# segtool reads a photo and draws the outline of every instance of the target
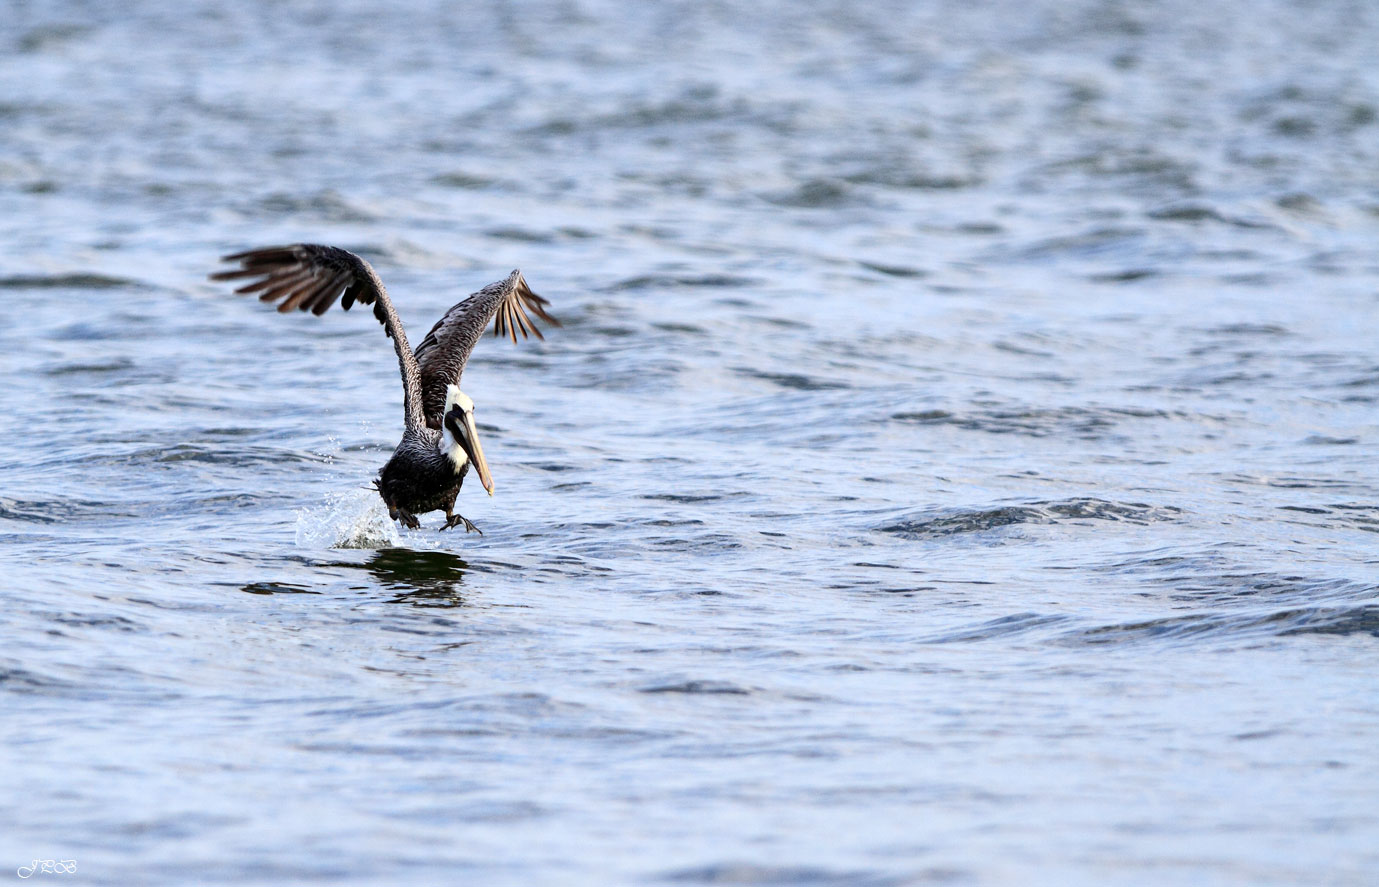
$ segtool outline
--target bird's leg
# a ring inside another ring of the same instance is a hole
[[[419,521],[415,515],[400,508],[396,509],[395,519],[399,520],[405,527],[412,529],[419,529],[420,526]]]
[[[469,520],[458,514],[453,513],[453,504],[446,512],[447,521],[441,528],[442,530],[454,527],[463,524],[467,532],[476,532],[483,536],[481,531]]]

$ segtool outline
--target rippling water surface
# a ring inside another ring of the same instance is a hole
[[[231,4],[211,9],[155,0],[130,7],[20,3],[0,26],[0,316],[3,607],[0,611],[0,866],[74,858],[80,883],[602,883],[865,885],[928,883],[1370,883],[1379,869],[1379,353],[1379,17],[1371,4],[1264,2],[827,3]],[[482,342],[466,374],[496,481],[491,501],[472,482],[459,504],[485,535],[397,530],[367,487],[400,434],[400,389],[389,344],[367,313],[283,317],[205,280],[219,253],[297,239],[344,245],[379,268],[415,338],[457,299],[519,266],[565,324],[544,342]]]

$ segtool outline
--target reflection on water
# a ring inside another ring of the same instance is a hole
[[[459,587],[470,567],[465,560],[449,552],[437,550],[415,550],[403,548],[390,548],[374,552],[363,562],[337,561],[315,563],[322,570],[339,570],[347,573],[366,569],[380,587],[398,593],[388,602],[409,604],[422,607],[458,607],[464,604]],[[271,580],[253,582],[241,586],[240,591],[258,595],[308,594],[319,595],[324,593],[320,587],[311,587],[298,583]]]
[[[382,586],[398,592],[389,602],[406,603],[421,607],[458,607],[464,604],[459,587],[470,566],[461,558],[446,551],[432,551],[397,548],[381,550],[370,557],[362,566],[370,571]]]

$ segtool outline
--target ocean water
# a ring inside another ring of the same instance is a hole
[[[1344,2],[632,3],[627,2],[100,4],[12,3],[0,24],[0,458],[0,869],[70,859],[76,873],[31,876],[71,884],[1372,884],[1379,868],[1379,131],[1379,8]],[[563,323],[541,342],[482,341],[465,374],[497,488],[490,500],[471,478],[457,506],[484,534],[398,529],[368,486],[401,434],[401,394],[390,344],[367,312],[283,316],[205,279],[224,252],[297,240],[342,245],[375,264],[416,341],[450,304],[518,267]]]

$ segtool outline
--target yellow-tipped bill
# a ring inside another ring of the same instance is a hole
[[[472,410],[462,412],[460,416],[463,429],[459,442],[477,471],[480,480],[487,493],[492,497],[494,486],[484,455],[483,450],[478,438]]]

